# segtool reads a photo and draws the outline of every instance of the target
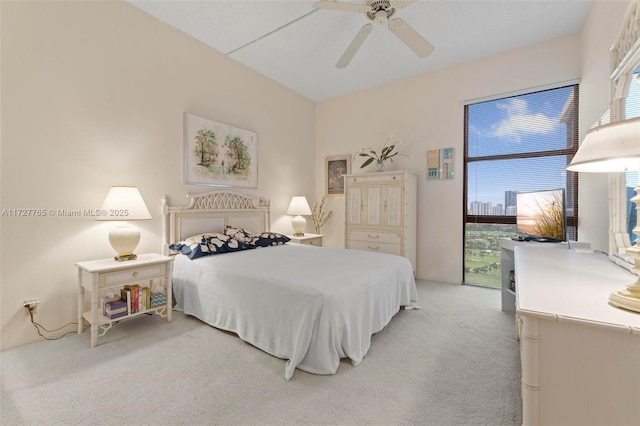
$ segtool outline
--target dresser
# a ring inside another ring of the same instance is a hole
[[[640,425],[640,314],[614,307],[608,304],[609,294],[636,280],[637,276],[612,263],[605,255],[587,250],[544,250],[523,246],[515,246],[516,310],[521,355],[522,379],[523,425]]]
[[[515,241],[510,238],[500,238],[500,251],[502,307],[502,311],[511,312],[515,312],[515,287],[514,264],[514,248],[517,246],[524,246],[542,249],[572,249],[587,250],[591,249],[591,245],[587,242],[569,241],[556,243],[527,241]]]
[[[410,171],[390,171],[369,173],[344,175],[345,183],[345,248],[399,255],[408,258],[411,262],[415,274],[416,262],[417,215],[417,175]]]

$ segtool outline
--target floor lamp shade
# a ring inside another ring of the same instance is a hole
[[[105,221],[120,221],[109,233],[109,240],[113,248],[117,253],[115,259],[119,261],[136,259],[136,255],[133,252],[137,246],[140,240],[140,233],[138,229],[128,221],[145,220],[152,219],[149,211],[139,191],[136,187],[124,186],[115,186],[111,188],[106,197],[101,208],[100,213],[96,220]]]
[[[576,154],[567,169],[571,171],[584,172],[622,172],[640,170],[640,117],[611,123],[594,128],[588,131]],[[611,293],[609,301],[612,305],[629,310],[640,312],[640,277],[632,284],[627,285],[627,289]],[[640,227],[637,223],[633,231],[638,237],[635,244],[627,249],[627,254],[635,261],[632,270],[640,276],[640,249],[638,242],[640,238]],[[636,195],[630,199],[636,204],[636,209],[640,208],[640,185],[635,188]]]
[[[302,216],[307,215],[311,215],[312,213],[308,203],[305,196],[293,196],[289,206],[287,210],[287,214],[296,216],[292,220],[292,224],[294,231],[294,236],[303,236],[306,225],[306,219]]]

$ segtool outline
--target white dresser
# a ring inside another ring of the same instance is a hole
[[[521,353],[523,416],[523,425],[640,425],[640,314],[617,308],[607,304],[610,292],[623,289],[638,278],[609,260],[605,255],[597,253],[578,253],[573,250],[541,250],[529,247],[515,246],[516,308]]]
[[[345,230],[345,248],[395,254],[408,258],[411,262],[415,273],[416,263],[417,215],[417,176],[411,171],[390,171],[369,173],[345,175],[345,207],[346,217]]]
[[[502,299],[502,311],[511,312],[515,312],[515,291],[511,282],[514,277],[514,247],[519,246],[524,246],[545,249],[585,249],[587,250],[591,248],[591,243],[574,241],[555,243],[528,241],[515,241],[510,238],[500,238],[500,245],[501,282]]]

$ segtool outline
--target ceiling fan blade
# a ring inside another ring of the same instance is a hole
[[[353,12],[363,13],[369,10],[369,7],[363,4],[345,3],[340,2],[331,0],[319,0],[314,3],[312,7],[319,9],[323,9]]]
[[[396,10],[404,8],[416,2],[418,0],[391,0],[391,3],[392,7],[396,9]]]
[[[434,50],[434,46],[425,39],[414,29],[401,18],[396,18],[389,21],[389,29],[403,42],[421,58],[424,58],[430,55]]]
[[[364,25],[358,32],[352,41],[336,64],[336,68],[345,68],[371,32],[374,25],[370,23]]]

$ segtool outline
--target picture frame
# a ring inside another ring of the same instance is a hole
[[[184,117],[184,184],[226,187],[258,188],[258,144],[257,133],[191,114],[185,112]]]
[[[344,155],[330,156],[325,158],[325,171],[326,175],[325,184],[325,194],[328,196],[344,196],[344,179],[343,175],[351,173],[351,155],[346,154]]]
[[[455,156],[454,152],[454,148],[446,148],[442,149],[431,150],[427,151],[427,180],[450,180],[454,179],[454,160]]]

